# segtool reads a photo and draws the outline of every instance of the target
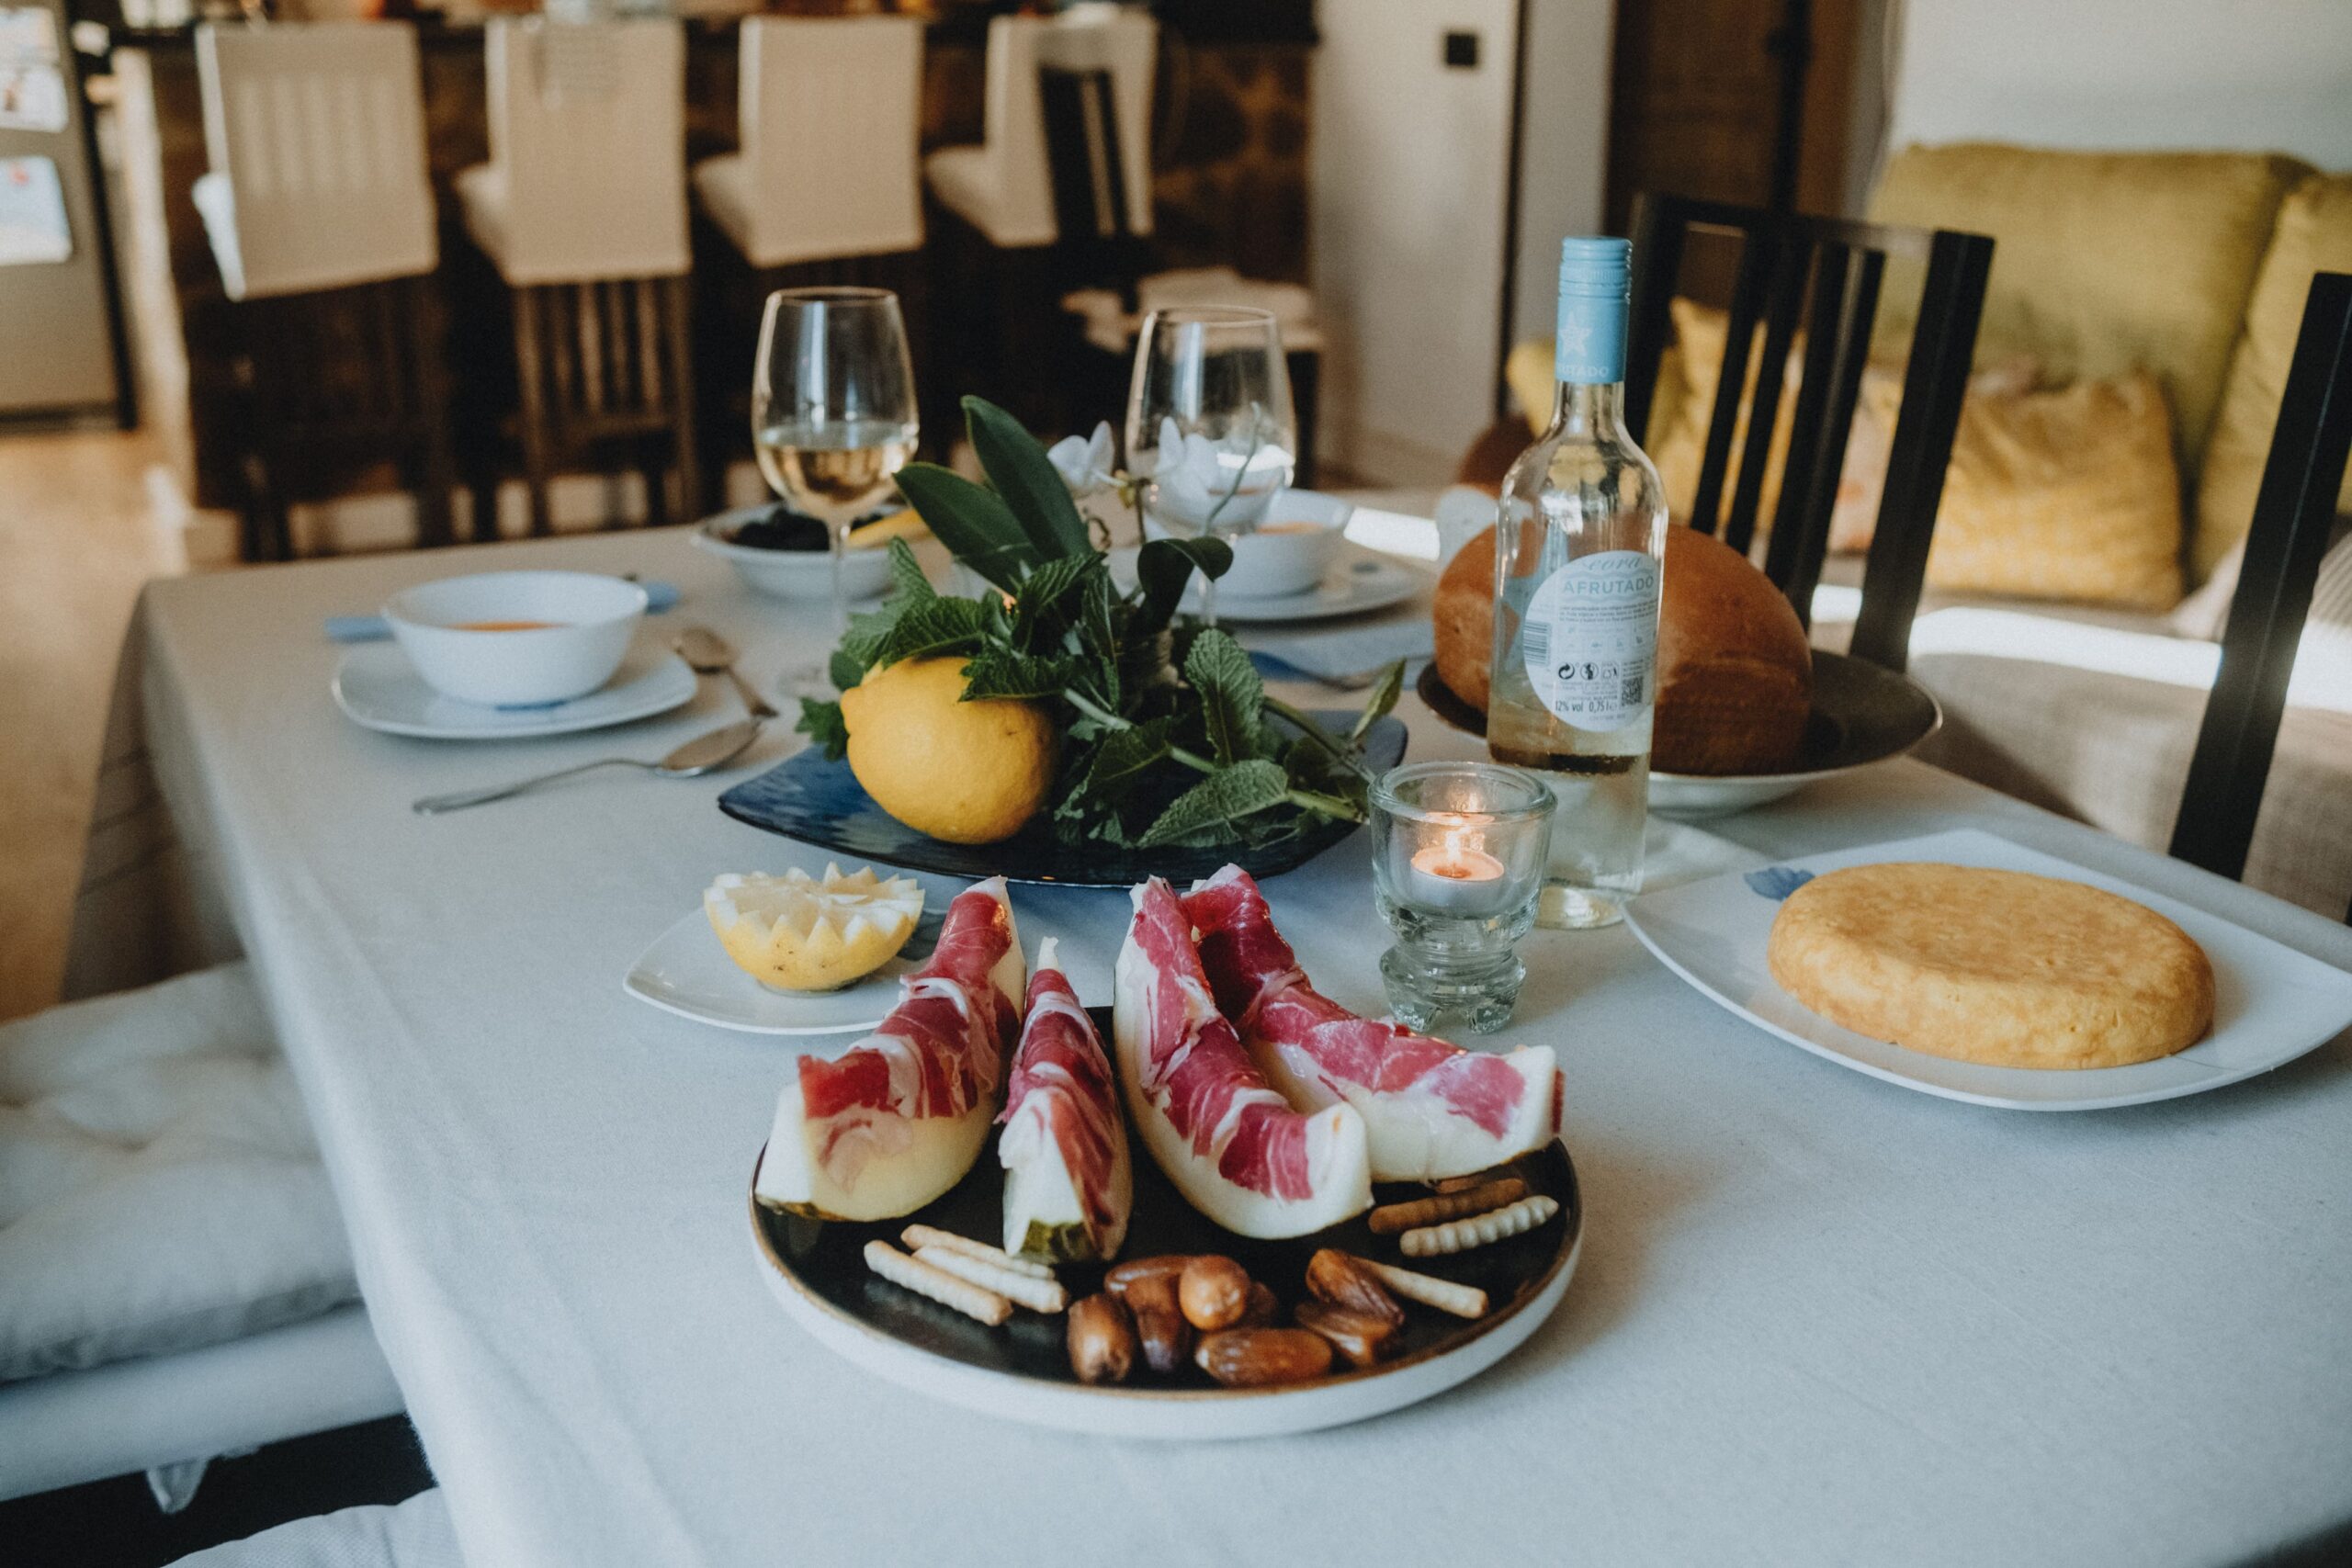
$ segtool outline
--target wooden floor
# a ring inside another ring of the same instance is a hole
[[[0,436],[0,1019],[36,1010],[55,999],[116,656],[140,585],[152,576],[185,570],[174,491],[151,490],[148,474],[159,455],[142,435],[106,433]]]

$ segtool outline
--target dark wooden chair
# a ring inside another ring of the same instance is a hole
[[[2327,551],[2352,440],[2352,275],[2319,273],[2312,284],[2225,626],[2220,667],[2201,725],[2169,849],[2172,855],[2234,879],[2243,874],[2280,725],[2289,680],[2323,558]]]
[[[1745,552],[1752,546],[1791,345],[1800,326],[1806,337],[1786,460],[1763,566],[1807,625],[1889,258],[1923,265],[1924,283],[1850,654],[1901,671],[1972,360],[1995,242],[1979,234],[1890,227],[1748,209],[1673,196],[1644,195],[1635,210],[1626,409],[1629,428],[1645,430],[1670,326],[1669,309],[1691,231],[1731,236],[1740,243],[1726,340],[1690,523]],[[1764,344],[1736,481],[1724,505],[1731,451],[1758,321]]]

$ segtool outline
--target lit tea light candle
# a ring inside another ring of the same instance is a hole
[[[1413,901],[1431,910],[1453,913],[1485,912],[1494,908],[1504,890],[1506,868],[1501,861],[1478,847],[1470,830],[1459,826],[1444,828],[1440,841],[1414,851],[1409,859],[1408,895]]]

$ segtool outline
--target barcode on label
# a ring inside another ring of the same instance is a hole
[[[1546,665],[1550,664],[1549,645],[1550,626],[1544,621],[1531,620],[1523,625],[1524,658],[1534,665]]]
[[[1624,675],[1621,686],[1620,704],[1629,707],[1638,707],[1644,705],[1645,681],[1640,671]]]

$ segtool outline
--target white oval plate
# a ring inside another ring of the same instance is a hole
[[[1236,625],[1294,623],[1363,614],[1397,604],[1430,588],[1435,579],[1426,569],[1343,539],[1330,569],[1314,590],[1283,596],[1249,596],[1221,587],[1216,599],[1218,622]],[[1111,559],[1115,579],[1124,586],[1133,584],[1135,549],[1114,551]],[[1197,577],[1188,589],[1182,606],[1188,612],[1199,612],[1200,586]]]
[[[647,638],[633,648],[609,682],[595,692],[560,704],[516,708],[482,706],[445,696],[425,684],[397,644],[387,642],[353,645],[343,656],[330,686],[336,705],[355,724],[385,733],[432,739],[493,740],[567,734],[630,722],[669,711],[691,701],[697,692],[696,677],[682,659]]]
[[[918,966],[921,958],[905,952],[857,984],[831,993],[793,993],[772,989],[756,981],[729,957],[701,908],[680,918],[639,957],[622,979],[625,991],[655,1008],[706,1024],[745,1032],[791,1036],[867,1032],[880,1023],[898,998],[898,979]],[[908,948],[927,951],[936,925],[919,928]]]
[[[2145,1103],[2218,1089],[2275,1068],[2326,1043],[2352,1024],[2352,976],[2196,908],[1976,829],[1959,830],[1803,858],[1748,873],[1731,873],[1638,897],[1626,907],[1626,921],[1642,942],[1672,971],[1724,1007],[1774,1035],[1841,1066],[1924,1093],[1996,1108],[2034,1111],[2089,1111]],[[2205,950],[2216,972],[2217,998],[2214,1025],[2203,1041],[2169,1057],[2118,1067],[2052,1070],[1989,1066],[1915,1052],[1844,1029],[1805,1008],[1771,979],[1766,947],[1781,899],[1806,876],[1848,866],[1891,862],[1929,862],[2018,871],[2094,886],[2135,900],[2175,921]]]

